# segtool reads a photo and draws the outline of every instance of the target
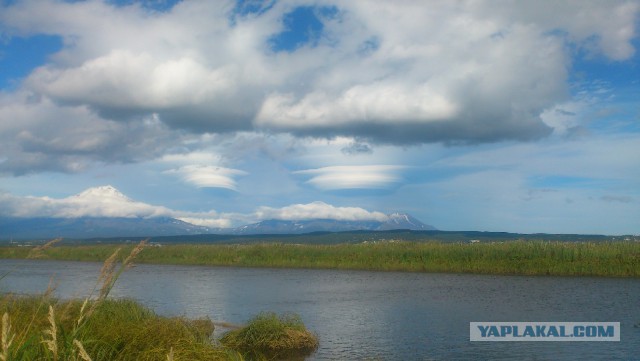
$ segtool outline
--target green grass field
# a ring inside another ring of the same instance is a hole
[[[259,244],[212,245],[196,244],[167,245],[160,247],[148,247],[138,257],[136,263],[256,267],[348,269],[386,271],[435,272],[519,275],[597,276],[614,277],[640,277],[640,242],[562,242],[528,241],[468,243],[456,243],[388,241],[351,244],[326,245],[269,243]],[[91,245],[69,246],[59,245],[42,251],[40,257],[47,259],[68,260],[101,261],[110,255],[118,245]],[[27,258],[31,249],[23,247],[0,247],[0,258]]]

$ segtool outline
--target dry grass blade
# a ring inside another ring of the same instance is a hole
[[[170,349],[170,351],[167,355],[167,361],[174,361],[174,350],[172,346]]]
[[[120,266],[119,269],[117,259],[121,248],[116,249],[112,255],[105,261],[101,269],[99,278],[98,279],[98,285],[101,281],[102,283],[97,301],[93,303],[92,307],[88,310],[86,314],[83,314],[84,305],[77,323],[78,327],[82,323],[83,319],[90,315],[101,302],[107,298],[116,281],[124,271],[127,268],[132,264],[135,258],[144,248],[148,240],[143,240],[135,247],[134,247],[130,253]]]
[[[134,249],[133,248],[129,255],[125,260],[123,264],[123,265],[128,267],[132,265],[133,261],[142,250],[146,247],[148,240],[149,239],[144,239],[146,240],[142,240]]]
[[[53,277],[51,277],[48,284],[47,288],[43,294],[42,297],[43,299],[47,299],[51,297],[56,288],[56,284]]]
[[[57,238],[48,242],[41,246],[38,246],[32,249],[29,253],[27,257],[28,258],[40,258],[44,256],[43,251],[51,247],[62,240],[62,238]]]
[[[76,322],[76,327],[79,327],[87,314],[85,313],[86,307],[87,306],[89,301],[89,297],[86,297],[80,309],[79,314],[78,320]]]
[[[116,261],[118,255],[121,250],[121,248],[117,248],[104,262],[102,267],[100,271],[99,280],[99,281],[105,279],[108,275],[109,273],[113,273],[114,270],[117,263]]]
[[[74,338],[73,343],[76,347],[78,350],[78,354],[82,360],[87,361],[92,361],[91,357],[89,355],[84,348],[81,342]]]
[[[15,335],[10,335],[11,331],[11,327],[10,322],[9,315],[6,311],[2,318],[2,333],[1,338],[2,348],[2,352],[0,355],[0,360],[5,361],[9,359],[9,350],[13,341]]]
[[[57,361],[58,357],[57,336],[57,326],[55,320],[54,308],[50,305],[49,306],[48,320],[50,325],[49,329],[45,330],[44,333],[50,337],[50,339],[46,339],[42,341],[46,346],[49,351],[53,354],[54,361]]]
[[[99,299],[105,298],[112,286],[115,281],[114,279],[117,262],[117,257],[121,249],[119,248],[114,251],[114,252],[104,263],[100,271],[98,282],[102,281],[102,286],[101,286]]]

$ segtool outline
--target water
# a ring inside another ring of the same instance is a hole
[[[522,359],[529,360],[640,359],[640,328],[633,325],[640,323],[640,279],[624,279],[466,275],[448,274],[392,273],[356,271],[266,269],[153,265],[140,265],[124,273],[111,294],[115,297],[129,297],[138,300],[163,315],[185,315],[189,317],[209,317],[214,320],[241,324],[261,311],[294,312],[301,315],[307,327],[320,336],[320,347],[310,360],[465,360],[484,359],[501,360]],[[621,321],[621,342],[469,342],[469,321]],[[39,293],[45,290],[52,275],[57,286],[56,295],[63,298],[84,297],[95,283],[101,264],[96,263],[29,260],[0,260],[0,274],[10,272],[0,283],[0,292]]]

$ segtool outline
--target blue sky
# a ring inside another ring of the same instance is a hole
[[[353,1],[86,1],[18,0],[0,2],[0,212],[3,216],[125,215],[130,216],[169,215],[212,226],[231,226],[270,218],[291,219],[331,215],[337,219],[377,219],[390,212],[407,212],[439,229],[526,232],[640,234],[640,64],[638,31],[640,8],[639,1],[507,2],[498,7],[495,2]],[[92,207],[73,195],[102,185],[113,185],[136,204],[91,197]]]

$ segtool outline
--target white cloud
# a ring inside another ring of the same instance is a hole
[[[293,95],[271,94],[264,102],[261,109],[256,118],[256,125],[263,127],[282,127],[286,129],[323,128],[341,127],[348,124],[369,123],[383,123],[395,121],[399,127],[404,123],[415,123],[435,121],[454,118],[458,112],[458,107],[448,99],[432,89],[426,84],[416,87],[409,88],[405,85],[399,84],[385,84],[378,83],[367,85],[358,85],[347,89],[337,97],[329,95],[325,92],[316,92],[305,95],[303,99],[297,101]]]
[[[638,2],[506,2],[496,7],[494,2],[434,2],[426,6],[421,1],[318,1],[318,6],[336,6],[336,15],[321,18],[324,28],[317,44],[298,47],[294,52],[275,52],[269,42],[285,28],[284,16],[298,6],[308,6],[307,1],[280,1],[259,14],[235,15],[233,1],[182,1],[166,12],[152,12],[140,5],[120,6],[98,1],[69,3],[50,0],[31,0],[3,6],[0,18],[8,34],[29,35],[43,33],[62,36],[64,48],[26,78],[23,87],[61,103],[84,106],[107,118],[125,122],[153,114],[171,127],[206,132],[222,132],[258,129],[324,137],[351,136],[401,144],[448,141],[489,142],[506,139],[533,139],[548,135],[551,130],[539,117],[546,110],[567,99],[567,70],[571,64],[569,46],[604,55],[613,60],[627,60],[634,52],[635,20],[640,8]]]
[[[301,220],[318,218],[355,221],[360,220],[370,220],[385,221],[388,217],[381,212],[371,211],[356,207],[338,207],[319,201],[306,204],[294,204],[280,208],[260,207],[253,213],[219,213],[213,210],[206,212],[195,212],[174,210],[161,206],[152,205],[130,199],[111,186],[102,186],[88,189],[76,195],[64,198],[58,198],[27,196],[26,197],[16,196],[9,193],[0,193],[0,202],[4,205],[0,210],[0,216],[21,217],[41,217],[64,218],[89,217],[118,217],[133,218],[172,217],[194,224],[208,227],[221,228],[227,228],[242,223],[248,223],[268,219]]]
[[[202,212],[176,211],[162,206],[152,205],[130,199],[111,186],[101,186],[88,189],[78,194],[63,198],[38,197],[34,196],[16,196],[9,193],[0,193],[0,203],[4,204],[0,211],[0,215],[4,216],[29,218],[38,217],[65,218],[90,217],[113,217],[136,218],[169,217],[176,218],[189,223],[209,227],[228,227],[232,225],[232,220],[214,211]]]
[[[292,220],[321,219],[327,219],[351,221],[374,220],[382,222],[388,220],[388,216],[380,212],[371,212],[361,208],[355,207],[337,207],[318,201],[306,204],[295,204],[281,208],[261,207],[255,212],[256,218],[263,220],[269,219]]]
[[[473,4],[474,10],[485,13],[490,12],[490,16],[501,21],[512,19],[519,21],[533,23],[542,28],[564,31],[571,41],[576,43],[594,54],[601,53],[614,60],[622,60],[627,59],[634,54],[635,50],[630,41],[636,34],[634,28],[637,14],[640,9],[640,4],[636,1],[618,1],[614,2],[584,1],[579,2],[545,0],[534,2],[520,2],[514,3],[510,6],[486,7],[486,3],[480,2]],[[602,21],[601,14],[607,14],[612,21]]]
[[[229,70],[222,69],[208,70],[194,59],[187,57],[180,57],[162,62],[155,58],[151,54],[135,53],[129,50],[114,50],[105,55],[88,61],[77,68],[61,69],[42,67],[32,73],[26,83],[32,88],[56,98],[76,103],[89,103],[98,108],[132,108],[161,110],[172,107],[199,104],[206,100],[219,98],[233,87],[235,82]]]
[[[332,166],[314,169],[303,170],[294,172],[294,174],[309,175],[312,177],[307,182],[318,188],[324,190],[351,189],[379,189],[386,188],[396,183],[400,182],[401,179],[397,173],[404,168],[403,166],[387,165],[364,165],[362,166]]]
[[[193,214],[189,216],[190,213],[184,213],[188,215],[185,216],[178,214],[176,218],[185,222],[196,225],[212,228],[229,228],[233,226],[233,220],[225,218],[221,218],[215,212],[211,215],[205,214]],[[210,218],[205,218],[206,216],[210,216]]]
[[[188,165],[176,169],[172,169],[164,172],[170,174],[177,174],[186,182],[194,185],[200,188],[205,188],[209,187],[214,188],[224,188],[232,190],[236,190],[236,182],[234,177],[248,174],[247,172],[240,170],[221,167],[217,166],[201,165]]]
[[[26,174],[31,172],[52,171],[77,172],[84,170],[97,162],[119,163],[136,162],[156,157],[164,152],[166,148],[179,143],[184,139],[182,132],[171,131],[152,114],[126,122],[119,122],[103,118],[84,105],[68,106],[57,104],[50,99],[30,92],[21,91],[14,93],[0,93],[0,119],[7,119],[0,123],[0,152],[7,158],[0,166],[0,173]]]
[[[185,163],[190,164],[206,164],[215,163],[219,162],[221,157],[213,151],[210,150],[206,151],[202,150],[185,153],[176,153],[166,154],[161,157],[160,161],[168,163],[176,163],[181,164]]]
[[[640,3],[636,1],[505,1],[430,2],[426,7],[423,1],[278,1],[261,13],[233,14],[235,1],[183,0],[167,11],[152,11],[136,3],[125,6],[106,1],[20,0],[0,5],[0,30],[5,37],[60,36],[64,46],[13,88],[0,91],[0,120],[0,149],[0,172],[8,188],[27,195],[31,181],[42,195],[53,189],[64,193],[66,181],[85,185],[107,176],[110,182],[135,181],[160,187],[175,186],[175,177],[194,187],[177,187],[162,194],[160,203],[195,209],[224,202],[234,214],[170,213],[211,225],[251,219],[255,204],[280,205],[318,200],[341,205],[344,195],[377,194],[358,201],[370,208],[380,201],[389,209],[409,207],[416,212],[426,212],[419,192],[406,195],[404,203],[394,198],[414,185],[427,195],[435,181],[446,194],[459,193],[458,208],[473,209],[465,223],[453,217],[433,219],[434,224],[482,224],[491,220],[483,199],[466,194],[455,187],[468,187],[502,200],[501,218],[517,211],[506,197],[529,198],[530,182],[549,177],[585,178],[596,183],[572,193],[569,198],[592,198],[593,204],[615,199],[632,199],[629,203],[610,201],[604,210],[618,206],[637,215],[638,149],[635,91],[595,82],[589,65],[631,70],[628,60],[634,55]],[[315,42],[284,53],[272,50],[270,40],[285,28],[284,16],[297,6],[336,6],[336,14],[321,19],[325,27]],[[58,199],[3,197],[18,212],[23,204],[48,215],[66,209]],[[549,208],[571,210],[558,193],[536,193],[534,199]],[[582,75],[571,71],[577,61],[586,72],[585,84],[568,84]],[[198,186],[241,190],[241,192],[207,192],[206,200]],[[160,209],[142,207],[132,213],[118,209],[117,214],[152,214]],[[537,139],[552,134],[539,142],[515,143],[510,141]],[[357,189],[395,189],[389,192],[363,192]],[[504,185],[480,187],[480,182]],[[439,209],[454,207],[443,201]],[[500,229],[497,215],[491,224]],[[97,212],[83,205],[85,213]]]
[[[59,199],[47,197],[37,197],[33,196],[21,197],[5,193],[0,195],[3,205],[2,214],[17,217],[45,217],[64,218],[87,217],[123,217],[127,218],[140,217],[145,218],[149,217],[170,216],[173,212],[167,208],[159,206],[153,206],[145,203],[133,201],[110,186],[103,186],[89,189],[76,195]]]

